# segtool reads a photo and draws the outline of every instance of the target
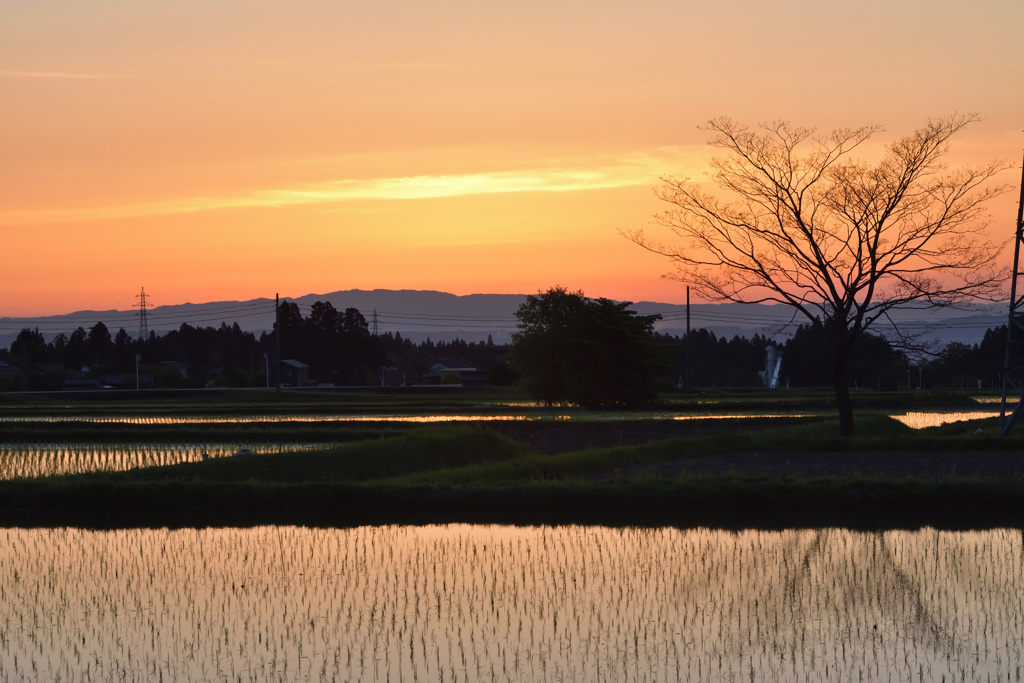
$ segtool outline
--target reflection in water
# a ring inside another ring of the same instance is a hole
[[[515,421],[569,421],[579,417],[568,414],[533,415],[495,414],[483,414],[465,415],[443,414],[428,415],[418,414],[353,415],[349,414],[303,414],[224,416],[197,415],[193,416],[145,415],[128,415],[0,416],[0,423],[42,423],[75,422],[114,424],[172,425],[177,424],[230,424],[296,422],[383,422],[428,423]],[[786,418],[807,417],[811,414],[795,413],[762,414],[754,413],[744,414],[724,413],[679,414],[659,412],[639,413],[632,411],[625,418],[632,420],[644,419],[655,420],[696,420]],[[583,420],[604,422],[622,420],[622,413],[609,412],[605,413],[587,413]]]
[[[673,420],[681,421],[696,420],[725,420],[748,419],[787,418],[797,418],[810,417],[812,414],[789,413],[784,414],[702,414],[680,415],[673,416]]]
[[[975,420],[999,417],[999,411],[985,410],[987,411],[953,412],[948,411],[942,412],[908,412],[904,414],[895,414],[891,417],[914,429],[919,429],[939,426],[943,424],[969,420]]]
[[[244,448],[260,453],[278,453],[319,448],[324,445],[303,444],[106,444],[63,444],[0,444],[0,480],[101,471],[121,471],[135,468],[170,465],[186,462],[199,462],[204,453],[213,458],[227,457]]]
[[[91,531],[0,529],[0,597],[4,605],[0,635],[0,669],[9,680],[89,680],[126,679],[438,681],[917,680],[1019,680],[1024,636],[1024,583],[1020,532],[1005,530],[959,533],[930,530],[865,533],[837,529],[734,533],[709,530],[437,526],[322,529],[275,527],[240,529]]]
[[[543,419],[517,415],[351,415],[302,413],[273,415],[259,414],[240,416],[222,416],[114,415],[20,416],[0,416],[0,422],[46,423],[67,422],[162,425],[181,424],[231,424],[293,422],[409,422],[414,423],[500,421],[521,421]],[[569,419],[567,415],[549,419]]]

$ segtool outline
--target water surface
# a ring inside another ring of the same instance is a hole
[[[1021,676],[1024,635],[1024,551],[1019,530],[858,532],[843,529],[727,532],[710,529],[453,526],[316,529],[293,527],[161,530],[0,529],[0,669],[8,680],[342,680],[383,681],[1016,680]]]
[[[280,453],[326,447],[321,444],[293,443],[286,444],[196,443],[138,443],[134,444],[106,443],[77,443],[12,443],[0,444],[0,480],[104,471],[120,471],[137,468],[171,465],[187,462],[200,462],[205,454],[209,458],[229,457],[244,449],[259,453]]]
[[[968,411],[909,411],[905,413],[892,415],[891,417],[914,429],[919,429],[963,421],[996,418],[1000,415],[1000,410],[982,409]]]

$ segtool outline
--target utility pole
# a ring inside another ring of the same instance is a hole
[[[273,294],[273,326],[277,334],[273,335],[274,375],[274,385],[279,394],[281,391],[281,294]]]
[[[1014,331],[1024,334],[1024,311],[1024,301],[1018,298],[1018,277],[1020,273],[1020,254],[1021,244],[1024,239],[1024,165],[1022,165],[1021,190],[1015,232],[1015,241],[1009,312],[1007,327],[1007,334],[1002,377],[1002,395],[1000,417],[1000,434],[1004,437],[1022,416],[1024,409],[1024,383],[1022,377],[1024,366],[1018,364],[1011,367],[1013,347],[1020,348],[1019,342],[1014,342]],[[1007,415],[1007,397],[1008,389],[1011,385],[1018,393],[1018,402],[1011,414]]]
[[[374,307],[372,315],[372,336],[377,338],[378,334],[378,320],[377,311]]]
[[[684,386],[687,392],[690,390],[690,362],[691,358],[690,347],[690,325],[691,321],[690,316],[690,288],[688,284],[686,287],[686,330],[684,380]]]

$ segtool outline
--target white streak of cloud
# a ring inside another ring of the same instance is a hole
[[[657,184],[660,175],[677,170],[687,155],[680,148],[662,148],[590,166],[577,162],[570,166],[497,172],[360,179],[340,179],[287,188],[267,189],[217,197],[192,197],[145,203],[72,209],[17,210],[0,212],[0,224],[82,221],[179,214],[228,209],[271,208],[306,205],[325,205],[361,201],[403,201],[437,199],[474,195],[532,192],[573,192]]]
[[[123,76],[106,73],[58,72],[60,71],[34,71],[12,70],[0,70],[0,77],[7,78],[57,79],[86,80],[112,80],[124,78]]]

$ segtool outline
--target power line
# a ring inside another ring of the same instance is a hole
[[[94,318],[88,320],[64,321],[48,321],[40,322],[32,320],[25,320],[13,321],[0,319],[0,331],[18,331],[27,328],[48,332],[59,332],[85,325],[92,325],[98,322],[102,322],[109,327],[115,326],[122,327],[118,322],[130,322],[125,319],[109,319],[101,320]],[[151,314],[148,318],[149,322],[157,324],[161,327],[176,327],[182,324],[194,324],[208,322],[226,322],[226,316],[219,314],[191,316],[178,316],[155,319]],[[259,316],[273,316],[273,311],[256,311],[230,315],[231,320]]]
[[[138,320],[138,313],[130,311],[117,311],[109,314],[103,313],[62,316],[52,316],[45,318],[0,318],[0,330],[9,329],[22,329],[26,327],[37,327],[48,330],[61,330],[78,325],[91,325],[101,321],[112,326]],[[205,307],[194,312],[171,311],[157,312],[147,306],[147,322],[163,325],[220,320],[230,317],[247,317],[273,314],[265,303],[209,309]]]
[[[31,326],[44,331],[64,331],[77,325],[94,324],[99,320],[109,325],[118,326],[138,318],[140,325],[140,337],[148,336],[148,332],[143,323],[164,327],[242,319],[252,317],[273,315],[272,302],[261,300],[246,302],[225,302],[221,304],[187,304],[162,308],[178,310],[152,309],[147,294],[143,310],[143,290],[139,296],[138,312],[82,313],[77,315],[53,316],[46,319],[34,318],[0,318],[0,331],[17,331]],[[478,329],[510,330],[518,326],[518,320],[515,316],[459,314],[434,314],[417,312],[380,311],[375,309],[373,321],[376,327],[385,326],[393,328]],[[801,318],[738,314],[697,309],[691,313],[693,326],[740,325],[747,327],[775,328],[779,331],[794,329],[808,322]],[[985,330],[1002,324],[1002,316],[991,316],[990,320],[983,319],[984,313],[977,313],[977,318],[966,320],[953,319],[938,323],[923,321],[902,321],[895,327],[920,332],[951,330]],[[662,316],[662,323],[684,322],[686,311],[672,311],[654,312]],[[294,303],[301,313],[307,315],[312,306]],[[200,310],[181,310],[181,306],[194,307]]]
[[[0,324],[32,324],[52,322],[64,325],[78,323],[95,323],[99,317],[105,321],[124,322],[137,319],[137,313],[133,311],[89,311],[74,314],[43,316],[32,318],[18,318],[0,317]],[[225,315],[235,312],[250,311],[258,308],[266,311],[268,305],[264,302],[252,302],[252,303],[224,305],[219,306],[193,305],[203,309],[192,314],[182,311],[169,311],[148,307],[147,320],[174,319],[188,319],[194,315]],[[179,306],[194,306],[188,303]],[[173,308],[169,306],[164,308]]]

